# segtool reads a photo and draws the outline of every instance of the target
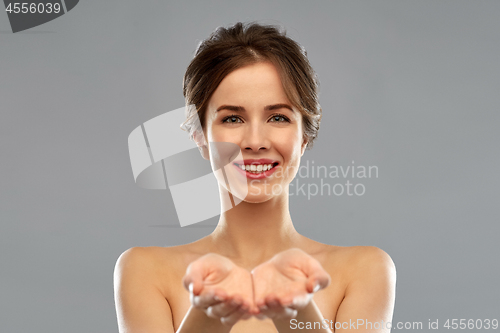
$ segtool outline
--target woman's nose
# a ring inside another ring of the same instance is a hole
[[[268,136],[268,134],[264,127],[257,124],[250,124],[246,129],[243,134],[242,143],[242,149],[247,151],[251,150],[256,152],[262,149],[269,149],[271,142]]]

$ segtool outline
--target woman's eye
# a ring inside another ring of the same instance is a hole
[[[275,115],[271,117],[270,121],[275,122],[288,122],[289,120],[285,116],[279,115]]]
[[[241,122],[241,119],[238,117],[234,116],[230,116],[228,117],[223,119],[223,123],[237,123]]]

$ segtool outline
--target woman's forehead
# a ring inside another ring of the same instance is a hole
[[[221,105],[225,104],[229,105],[254,106],[270,105],[282,103],[285,104],[290,104],[282,84],[279,73],[272,64],[265,62],[261,62],[237,69],[226,76],[219,85],[212,96],[209,103],[210,107],[217,109]]]

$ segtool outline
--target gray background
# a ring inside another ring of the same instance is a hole
[[[324,113],[321,131],[314,148],[305,154],[302,162],[314,160],[316,165],[378,165],[380,178],[367,180],[365,196],[341,196],[291,197],[291,212],[298,231],[318,241],[342,246],[369,245],[381,247],[393,257],[398,273],[396,306],[393,321],[423,321],[425,328],[429,319],[500,317],[498,220],[499,179],[500,33],[500,1],[285,1],[193,2],[189,4],[160,1],[81,1],[72,11],[55,20],[22,33],[12,34],[5,11],[0,13],[0,155],[1,166],[0,221],[0,332],[117,332],[113,295],[112,274],[117,257],[132,246],[170,246],[193,241],[211,232],[216,218],[196,227],[180,228],[169,191],[142,190],[133,183],[126,138],[135,127],[159,114],[183,106],[181,87],[183,73],[199,41],[220,25],[252,20],[285,25],[290,36],[305,46],[321,81],[321,101]]]

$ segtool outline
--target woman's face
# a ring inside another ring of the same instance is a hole
[[[288,185],[293,179],[298,169],[307,142],[303,138],[302,116],[299,111],[293,108],[285,93],[277,69],[270,62],[259,62],[233,71],[223,79],[209,101],[207,110],[205,134],[208,142],[227,142],[235,144],[240,148],[242,157],[235,160],[227,168],[229,178],[231,173],[238,176],[233,179],[246,180],[246,184],[239,184],[248,188],[248,194],[244,200],[248,202],[263,202],[279,195],[288,195]],[[215,153],[211,149],[210,154],[212,160]]]

